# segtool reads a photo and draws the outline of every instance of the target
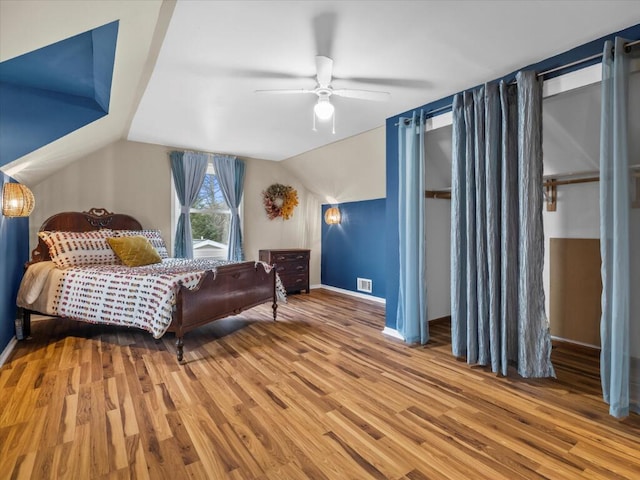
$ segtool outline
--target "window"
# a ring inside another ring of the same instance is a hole
[[[194,259],[204,257],[226,259],[227,255],[229,235],[230,211],[225,201],[212,165],[209,165],[203,184],[190,212],[192,230]]]

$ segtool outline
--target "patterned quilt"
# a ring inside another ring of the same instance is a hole
[[[165,333],[171,322],[176,293],[180,282],[187,288],[194,288],[206,271],[216,271],[217,267],[231,263],[224,261],[197,259],[192,260],[180,259],[165,259],[162,263],[139,267],[129,267],[114,265],[89,266],[80,268],[68,268],[60,275],[53,302],[53,309],[57,315],[74,319],[92,322],[135,327],[151,332],[154,338],[159,338]]]

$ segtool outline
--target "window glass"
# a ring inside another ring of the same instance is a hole
[[[230,211],[224,200],[217,178],[211,166],[210,166],[197,198],[192,207],[190,215],[192,229],[194,258],[210,257],[222,259],[226,259],[228,246],[230,215]]]

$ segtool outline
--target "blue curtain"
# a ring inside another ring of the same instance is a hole
[[[399,134],[399,258],[400,264],[398,305],[396,327],[407,343],[426,343],[429,339],[426,304],[425,259],[425,221],[424,134],[425,126],[422,112],[418,116],[414,111],[413,118],[400,118],[398,136]]]
[[[628,88],[630,55],[624,51],[625,40],[617,37],[614,42],[607,41],[604,47],[602,67],[602,96],[600,170],[600,218],[602,294],[601,339],[601,380],[604,400],[610,405],[610,414],[616,417],[626,417],[630,411],[640,412],[640,312],[632,307],[631,292],[639,293],[638,272],[633,270],[630,252],[630,239],[633,227],[637,230],[639,225],[631,226],[630,205],[630,178],[628,148],[628,118],[629,92]]]
[[[240,261],[244,260],[244,256],[242,244],[242,236],[239,209],[243,194],[245,171],[245,163],[241,160],[231,156],[214,155],[213,160],[215,172],[225,200],[231,211],[231,219],[229,232],[228,253],[227,259],[231,261]]]
[[[193,258],[193,243],[190,216],[190,209],[197,196],[205,178],[208,162],[208,155],[203,153],[189,152],[170,152],[171,168],[176,192],[181,206],[181,210],[176,229],[174,249],[174,258]]]
[[[519,374],[524,377],[556,376],[550,361],[551,345],[548,323],[545,315],[543,281],[542,277],[544,245],[542,218],[542,89],[535,72],[518,72],[515,85],[489,84],[474,91],[456,95],[453,102],[452,209],[451,243],[452,274],[451,284],[452,324],[452,350],[454,355],[467,358],[469,364],[491,365],[492,371],[506,375],[510,361],[516,363]]]

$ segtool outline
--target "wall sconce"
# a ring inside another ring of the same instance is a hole
[[[34,209],[35,201],[33,194],[29,188],[22,184],[16,183],[6,183],[3,185],[2,200],[2,212],[5,217],[28,217]]]
[[[331,207],[326,210],[324,216],[325,222],[329,225],[335,224],[339,224],[341,220],[341,214],[340,210],[336,207]]]

